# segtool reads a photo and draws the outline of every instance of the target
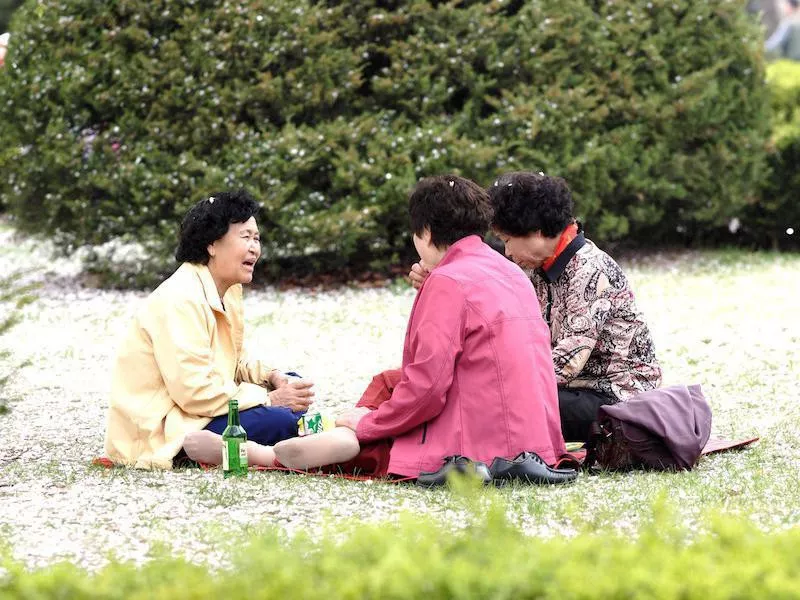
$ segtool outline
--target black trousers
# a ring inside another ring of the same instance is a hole
[[[566,442],[584,442],[588,440],[590,424],[597,419],[599,406],[613,403],[613,399],[599,392],[587,389],[577,389],[558,387],[558,396],[562,433]]]

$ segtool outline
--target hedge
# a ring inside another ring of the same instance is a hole
[[[431,1],[193,0],[29,0],[15,13],[7,68],[0,75],[0,101],[6,121],[0,131],[0,202],[25,230],[55,236],[65,249],[117,240],[139,242],[155,260],[139,264],[140,275],[171,271],[176,224],[190,204],[221,188],[246,187],[264,203],[261,225],[268,266],[274,276],[288,269],[320,270],[352,266],[381,267],[409,252],[406,193],[421,176],[454,171],[488,185],[499,172],[511,169],[541,170],[565,176],[574,188],[580,215],[595,240],[667,241],[697,239],[706,231],[726,226],[756,194],[764,177],[769,120],[759,28],[740,1],[642,0]]]
[[[772,107],[772,133],[768,153],[769,177],[765,179],[761,193],[756,202],[746,208],[743,214],[741,235],[749,242],[761,246],[769,246],[775,249],[800,249],[800,204],[798,200],[800,193],[800,63],[782,60],[768,65],[767,73]]]
[[[21,0],[0,0],[0,33],[6,32],[12,15],[14,11],[22,2]]]
[[[477,518],[460,528],[446,527],[417,516],[405,515],[397,524],[342,526],[311,532],[284,543],[271,534],[245,544],[236,525],[219,531],[232,547],[238,547],[231,565],[219,565],[213,570],[161,552],[159,557],[141,566],[115,562],[91,574],[67,563],[32,571],[8,558],[2,565],[8,572],[0,577],[0,596],[10,599],[29,599],[246,598],[354,599],[359,598],[438,598],[552,599],[633,598],[705,600],[732,598],[797,598],[800,587],[800,530],[794,528],[768,534],[741,518],[713,518],[705,533],[693,535],[657,510],[654,519],[631,538],[605,531],[545,539],[524,536],[499,505],[492,507],[485,518]]]

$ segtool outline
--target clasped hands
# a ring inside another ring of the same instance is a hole
[[[430,268],[422,261],[413,264],[408,276],[413,288],[418,289],[420,288],[430,272]]]
[[[314,393],[311,389],[314,383],[306,379],[297,380],[290,383],[287,377],[281,371],[275,370],[270,373],[267,383],[276,389],[269,393],[272,406],[284,406],[296,412],[307,410],[313,402]],[[356,407],[346,411],[335,420],[336,426],[347,427],[355,431],[362,417],[370,412],[370,408]]]
[[[276,389],[269,393],[271,406],[283,406],[295,412],[299,412],[306,411],[313,402],[314,393],[311,389],[314,385],[312,381],[305,379],[295,380],[290,383],[287,377],[278,370],[274,370],[269,374],[268,383]]]

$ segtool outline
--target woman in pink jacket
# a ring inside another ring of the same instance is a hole
[[[412,477],[442,469],[445,460],[459,468],[457,456],[488,464],[498,457],[506,468],[516,456],[518,462],[537,460],[530,451],[551,465],[565,452],[560,426],[555,377],[550,354],[549,333],[540,313],[534,289],[522,270],[482,242],[492,215],[487,193],[474,182],[454,175],[424,178],[411,193],[409,206],[414,246],[426,264],[435,265],[414,301],[405,338],[402,367],[384,402],[370,404],[365,395],[360,405],[337,418],[335,430],[277,443],[273,449],[280,464],[302,469],[350,461],[349,465],[363,469],[365,454],[373,459],[367,474]]]

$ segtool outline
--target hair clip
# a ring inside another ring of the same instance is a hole
[[[213,204],[215,200],[216,199],[212,196],[208,198],[208,202],[211,204]]]
[[[539,173],[537,173],[541,176],[544,176],[544,172],[543,171],[539,171]]]
[[[450,182],[449,180],[449,185],[452,189],[454,186],[454,184],[455,182],[451,180]]]
[[[495,180],[494,185],[496,188],[499,184],[499,181],[497,180]]]
[[[507,187],[511,187],[513,186],[513,182],[511,182],[507,184]]]

